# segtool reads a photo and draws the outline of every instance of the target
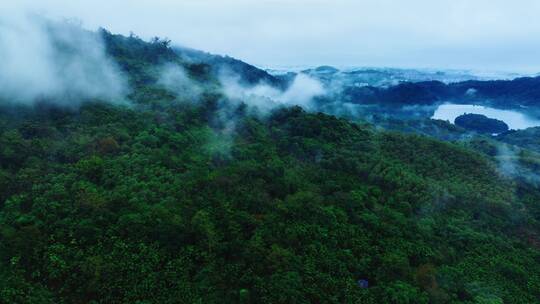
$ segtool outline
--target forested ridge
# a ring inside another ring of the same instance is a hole
[[[166,40],[154,39],[150,44],[135,37],[116,36],[102,30],[109,52],[129,78],[132,88],[130,104],[113,104],[95,100],[87,101],[76,107],[60,107],[46,100],[30,106],[5,104],[0,107],[0,303],[531,303],[540,302],[540,192],[536,185],[504,177],[490,154],[468,144],[443,142],[422,136],[383,131],[371,126],[320,113],[309,113],[299,107],[284,107],[262,114],[243,103],[229,102],[219,91],[219,84],[205,63],[189,63],[171,50]],[[157,71],[164,62],[183,66],[191,79],[206,89],[195,103],[156,84]]]

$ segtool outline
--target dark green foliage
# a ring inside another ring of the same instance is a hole
[[[508,125],[504,122],[496,119],[489,118],[484,115],[474,114],[464,114],[459,116],[455,120],[455,124],[466,129],[482,133],[492,134],[501,133],[508,131],[509,129]]]
[[[155,61],[170,56],[161,41],[145,46],[132,37],[114,42],[133,49],[134,55],[123,49],[116,50],[135,83],[136,106],[128,107],[86,102],[78,110],[44,112],[35,107],[0,108],[0,303],[534,303],[540,300],[540,240],[538,226],[540,192],[533,185],[509,181],[499,176],[491,158],[466,147],[417,136],[383,132],[328,115],[308,113],[297,107],[276,110],[263,119],[251,114],[245,105],[227,105],[219,94],[210,90],[200,102],[177,102],[172,94],[142,80]],[[369,280],[369,288],[359,288],[357,281]]]
[[[514,131],[514,130],[501,134],[497,138],[498,140],[514,145],[529,149],[540,153],[540,127],[536,127],[534,128],[529,128],[524,130],[520,130]]]
[[[56,127],[54,119],[40,122],[50,130],[47,136],[24,139],[21,133],[26,123],[4,132],[1,139],[14,145],[33,146],[37,140],[46,142],[39,158],[28,153],[2,155],[3,175],[14,181],[2,184],[9,192],[0,215],[1,258],[8,271],[3,291],[18,299],[73,303],[94,301],[106,303],[251,302],[283,303],[302,302],[428,303],[465,302],[492,295],[507,301],[535,302],[540,291],[532,282],[539,281],[538,251],[515,231],[535,229],[526,222],[537,220],[523,211],[510,212],[520,203],[483,157],[463,148],[419,137],[382,133],[322,114],[308,114],[297,108],[278,110],[265,122],[246,116],[238,120],[238,132],[228,137],[206,125],[204,116],[184,116],[186,109],[170,107],[165,122],[155,121],[152,113],[95,105],[82,106],[76,120]],[[369,278],[370,288],[361,290],[356,283],[359,278]],[[16,187],[27,178],[32,180],[31,187]],[[104,139],[113,151],[99,148]],[[17,154],[17,163],[4,161]],[[54,136],[59,131],[64,134],[61,141]]]

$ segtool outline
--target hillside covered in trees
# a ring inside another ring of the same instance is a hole
[[[486,133],[490,134],[507,132],[509,130],[509,126],[503,121],[487,117],[485,115],[475,114],[464,114],[459,116],[455,120],[455,124],[466,129],[474,131],[481,133]]]
[[[291,106],[281,106],[264,113],[252,105],[224,96],[211,63],[185,59],[164,40],[143,41],[134,36],[125,37],[100,31],[108,53],[128,77],[131,90],[128,103],[112,103],[91,99],[75,107],[65,107],[47,99],[31,104],[0,103],[0,303],[534,303],[540,301],[540,192],[537,184],[504,175],[493,143],[483,139],[467,142],[442,142],[428,137],[383,131],[373,126]],[[200,89],[195,96],[187,87],[172,87],[160,80],[163,66],[181,66],[188,81]]]

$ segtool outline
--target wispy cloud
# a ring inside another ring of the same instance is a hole
[[[319,81],[304,74],[297,74],[289,87],[285,90],[281,90],[265,83],[260,83],[254,86],[246,86],[241,84],[239,76],[223,71],[221,74],[220,81],[222,85],[224,94],[231,100],[239,100],[251,106],[254,106],[263,111],[267,111],[279,106],[288,106],[299,105],[309,110],[313,108],[314,98],[325,94],[326,92]]]
[[[29,103],[43,99],[68,105],[72,105],[87,99],[99,99],[117,102],[123,100],[127,89],[126,81],[114,63],[107,55],[99,33],[84,30],[77,23],[65,21],[61,22],[54,22],[37,15],[19,12],[14,14],[0,14],[0,92],[3,102],[18,102]]]

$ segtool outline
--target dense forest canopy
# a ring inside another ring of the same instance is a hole
[[[161,38],[146,43],[135,36],[126,37],[101,31],[107,52],[130,81],[129,103],[110,103],[95,99],[86,100],[77,107],[64,107],[49,99],[30,104],[0,103],[0,303],[532,303],[540,301],[540,192],[533,179],[515,179],[503,170],[497,141],[481,137],[459,142],[443,142],[433,138],[380,130],[372,125],[291,106],[274,107],[266,113],[249,104],[226,97],[211,63],[185,58]],[[164,66],[181,66],[183,73],[170,72],[198,88],[196,93],[186,86],[172,87],[160,77]],[[511,156],[516,166],[537,167],[536,154],[524,150]],[[462,130],[442,124],[438,127],[461,135]],[[425,95],[412,85],[406,88],[413,94]]]

